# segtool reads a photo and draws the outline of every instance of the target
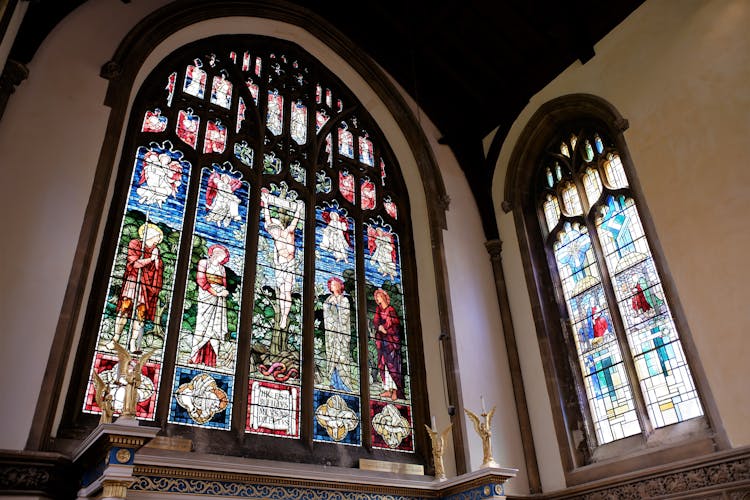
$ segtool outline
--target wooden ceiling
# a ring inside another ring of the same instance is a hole
[[[498,129],[497,147],[529,99],[577,59],[585,63],[595,56],[594,45],[637,8],[644,0],[610,0],[606,2],[591,0],[550,1],[532,0],[465,0],[459,1],[393,0],[366,0],[358,2],[343,2],[336,0],[300,0],[295,3],[311,10],[328,21],[368,53],[414,98],[442,135],[440,142],[451,147],[469,182],[481,215],[486,238],[498,238],[491,195],[491,182],[498,151],[492,151],[486,158],[481,142],[493,129]],[[16,62],[29,63],[39,45],[54,26],[85,0],[33,0],[10,55]]]

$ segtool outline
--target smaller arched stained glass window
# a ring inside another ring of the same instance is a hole
[[[701,416],[703,411],[661,280],[620,156],[601,131],[584,129],[558,136],[552,143],[561,145],[542,159],[544,167],[540,168],[538,208],[541,226],[547,230],[547,244],[554,254],[553,273],[564,298],[563,313],[578,363],[580,379],[588,402],[587,412],[600,445],[642,432]],[[562,201],[562,211],[557,206],[558,196]]]

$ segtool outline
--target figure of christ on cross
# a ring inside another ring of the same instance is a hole
[[[278,326],[281,331],[287,331],[292,300],[292,296],[296,267],[295,254],[296,250],[295,241],[295,230],[302,216],[304,205],[298,202],[277,197],[270,194],[265,188],[261,194],[261,204],[263,211],[265,229],[273,239],[273,256],[276,290],[279,307],[279,319]],[[272,216],[269,206],[272,202],[276,206],[287,210],[294,215],[286,226],[278,216]],[[271,350],[276,353],[281,352],[286,346],[272,343]]]

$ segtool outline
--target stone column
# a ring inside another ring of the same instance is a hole
[[[530,491],[532,493],[541,493],[541,484],[529,414],[526,399],[514,329],[502,263],[502,240],[494,239],[484,243],[490,256],[495,283],[503,331],[513,388],[515,403],[520,430]]]

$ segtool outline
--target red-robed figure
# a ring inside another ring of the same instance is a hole
[[[130,352],[140,352],[145,320],[154,322],[156,311],[158,295],[162,288],[163,276],[163,266],[158,247],[163,238],[163,233],[155,224],[145,223],[138,230],[140,238],[132,239],[128,245],[126,262],[121,292],[117,303],[114,336],[107,345],[107,349],[114,349],[114,344],[119,342],[120,338],[128,319],[132,320],[132,329],[129,344]]]
[[[401,324],[395,309],[390,303],[390,297],[387,292],[382,289],[377,289],[374,293],[374,298],[377,304],[376,312],[373,318],[373,324],[375,328],[375,341],[378,354],[377,363],[384,391],[379,396],[395,400],[403,397],[403,380],[401,370],[402,363],[401,356]]]

